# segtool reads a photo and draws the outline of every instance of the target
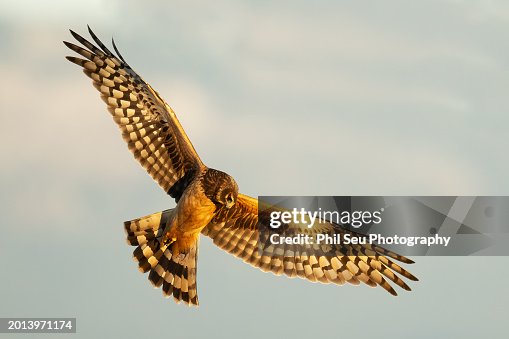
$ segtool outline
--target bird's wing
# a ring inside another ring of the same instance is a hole
[[[260,227],[267,227],[269,220],[262,215],[258,216],[258,200],[245,195],[239,194],[237,202],[230,210],[224,208],[219,211],[209,225],[203,229],[202,233],[212,238],[214,243],[224,250],[242,259],[246,262],[265,271],[270,271],[277,275],[285,274],[290,277],[298,277],[318,282],[342,284],[346,282],[353,284],[365,283],[373,287],[379,285],[395,296],[396,292],[387,280],[391,281],[406,290],[411,289],[398,275],[414,281],[419,279],[394,262],[396,260],[407,264],[414,263],[410,259],[375,245],[368,244],[362,245],[347,245],[343,244],[331,245],[314,244],[304,245],[273,245],[267,237],[260,234]],[[298,224],[287,224],[282,233],[287,236],[294,236],[298,234],[309,234],[326,233],[330,235],[338,234],[343,235],[347,233],[356,234],[336,225],[320,222],[309,229]]]
[[[83,47],[64,41],[65,45],[86,59],[68,56],[68,60],[82,67],[85,74],[93,80],[93,84],[101,92],[101,98],[105,101],[129,148],[139,162],[151,176],[167,193],[178,201],[184,190],[198,172],[204,166],[177,118],[174,112],[152,87],[147,83],[126,63],[113,42],[113,46],[117,54],[112,53],[97,37],[88,27],[90,34],[97,46],[71,30],[71,34]]]

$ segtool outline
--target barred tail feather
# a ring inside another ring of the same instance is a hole
[[[163,256],[159,262],[152,270],[149,276],[150,281],[157,287],[162,285],[163,295],[167,297],[173,297],[178,304],[181,301],[191,306],[192,305],[198,306],[198,302],[196,278],[197,267],[198,245],[199,237],[197,237],[194,245],[185,252],[175,253],[169,248],[163,252]]]
[[[130,245],[137,246],[133,253],[133,257],[138,263],[140,271],[144,273],[149,272],[148,280],[156,287],[162,287],[163,293],[166,297],[172,296],[178,304],[181,301],[189,305],[198,305],[197,289],[196,282],[196,273],[199,237],[197,237],[195,243],[188,249],[184,251],[177,251],[175,243],[161,244],[159,240],[168,222],[172,216],[173,209],[156,213],[130,221],[126,221],[124,224],[127,235],[127,241]]]
[[[141,246],[148,243],[151,240],[161,235],[164,229],[173,213],[173,209],[162,211],[129,221],[124,222],[124,225],[127,237],[128,244],[135,246]]]

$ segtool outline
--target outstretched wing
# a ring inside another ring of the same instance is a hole
[[[64,41],[65,45],[87,59],[67,56],[68,60],[82,67],[85,74],[91,78],[95,87],[101,92],[101,98],[106,102],[114,120],[120,128],[124,139],[137,160],[147,171],[151,176],[167,193],[178,201],[182,193],[192,179],[204,166],[178,120],[174,112],[152,87],[143,80],[124,60],[113,43],[117,56],[110,51],[105,46],[88,27],[89,32],[98,47],[71,30],[73,36],[83,47]]]
[[[224,250],[242,259],[246,262],[266,272],[270,271],[277,275],[285,274],[290,277],[297,277],[324,283],[334,283],[342,285],[346,282],[356,285],[363,282],[373,287],[379,285],[393,295],[398,295],[387,279],[406,290],[411,289],[398,275],[416,281],[416,277],[394,262],[394,260],[409,264],[414,262],[410,259],[375,245],[366,244],[362,245],[319,245],[315,244],[303,245],[274,245],[266,238],[260,235],[258,222],[265,224],[268,220],[258,220],[258,200],[244,195],[239,194],[237,202],[230,210],[226,209],[220,210],[208,226],[203,229],[202,233],[212,238],[214,243]],[[339,234],[353,233],[336,225],[321,223],[309,229],[298,224],[287,224],[283,234],[287,236],[307,233],[311,236],[318,233]]]

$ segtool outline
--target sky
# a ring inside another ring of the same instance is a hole
[[[61,40],[73,41],[68,28],[85,35],[87,23],[108,44],[112,36],[125,59],[172,106],[205,164],[232,174],[245,195],[507,195],[509,191],[508,129],[509,49],[509,4],[505,1],[469,1],[453,0],[361,2],[357,1],[99,1],[57,1],[3,1],[0,16],[0,95],[2,103],[0,187],[0,262],[1,266],[0,317],[77,317],[78,338],[115,336],[222,337],[370,337],[503,337],[509,290],[506,257],[415,257],[410,270],[421,280],[411,284],[413,291],[394,298],[377,288],[313,284],[262,273],[215,247],[209,239],[201,239],[198,275],[200,309],[187,308],[162,297],[138,271],[125,242],[122,222],[175,206],[134,160],[89,79],[63,56],[71,54]]]

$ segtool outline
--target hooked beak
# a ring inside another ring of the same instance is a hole
[[[229,209],[234,205],[234,201],[230,201],[232,202],[227,202],[225,206],[226,206],[227,209]]]

